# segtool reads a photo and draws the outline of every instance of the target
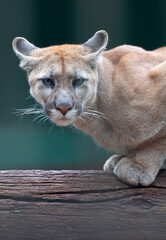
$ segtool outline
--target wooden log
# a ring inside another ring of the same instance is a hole
[[[26,171],[13,170],[9,171],[0,171],[0,239],[7,240],[70,240],[117,240],[126,239],[139,240],[143,239],[150,240],[157,239],[159,240],[166,239],[166,171],[161,171],[154,184],[147,188],[127,186],[118,180],[113,174],[100,171],[46,171],[36,170]]]

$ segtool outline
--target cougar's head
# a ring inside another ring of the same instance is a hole
[[[98,31],[95,35],[82,45],[67,45],[53,46],[45,48],[39,48],[35,46],[22,37],[18,37],[13,40],[13,48],[20,61],[20,67],[27,71],[31,94],[43,107],[48,117],[54,122],[61,126],[65,126],[75,122],[82,114],[87,106],[91,106],[94,102],[96,98],[98,81],[97,66],[102,57],[102,53],[106,46],[108,41],[108,34],[104,31]]]

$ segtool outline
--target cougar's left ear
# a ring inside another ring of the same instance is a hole
[[[34,63],[36,59],[35,57],[31,56],[31,52],[36,49],[38,49],[39,48],[35,46],[29,42],[29,41],[22,37],[16,37],[13,41],[12,43],[13,49],[16,54],[21,61],[20,62],[20,67],[21,67],[26,70],[30,70],[30,69]]]
[[[95,35],[82,45],[85,47],[89,48],[90,52],[87,57],[95,62],[97,60],[98,60],[101,54],[105,49],[107,45],[108,41],[108,35],[106,31],[102,30],[101,30],[97,32],[96,31]]]

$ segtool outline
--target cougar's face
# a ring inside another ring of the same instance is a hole
[[[96,98],[98,80],[97,69],[97,65],[108,42],[108,35],[104,30],[100,30],[91,38],[83,44],[79,45],[71,45],[69,44],[44,48],[38,48],[23,37],[17,37],[12,41],[13,48],[20,61],[20,67],[21,67],[28,72],[28,76],[30,87],[30,91],[32,95],[43,107],[46,113],[51,120],[59,125],[65,126],[81,118],[83,113],[85,113],[85,109],[93,104]]]
[[[46,114],[51,120],[57,124],[62,126],[66,126],[73,123],[81,117],[84,111],[88,106],[92,105],[94,101],[96,96],[97,86],[97,78],[94,70],[92,70],[88,63],[79,57],[77,56],[71,56],[64,51],[52,53],[46,57],[41,60],[36,66],[29,74],[30,91],[32,96],[42,105]]]

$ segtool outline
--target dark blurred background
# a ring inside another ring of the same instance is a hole
[[[19,62],[12,50],[11,43],[14,37],[19,36],[23,36],[36,45],[40,47],[51,45],[67,43],[83,43],[97,31],[103,29],[107,31],[110,37],[108,49],[124,44],[138,45],[148,50],[152,50],[161,46],[166,45],[166,0],[0,0],[0,43],[1,48],[0,55],[0,111],[1,115],[0,120],[0,169],[30,169],[34,168],[47,169],[101,169],[105,161],[111,153],[100,147],[89,137],[80,132],[76,131],[71,128],[52,127],[51,123],[40,124],[42,123],[33,122],[34,116],[25,116],[22,120],[14,113],[16,109],[27,108],[35,103],[29,96],[29,89],[25,73],[18,66]]]

